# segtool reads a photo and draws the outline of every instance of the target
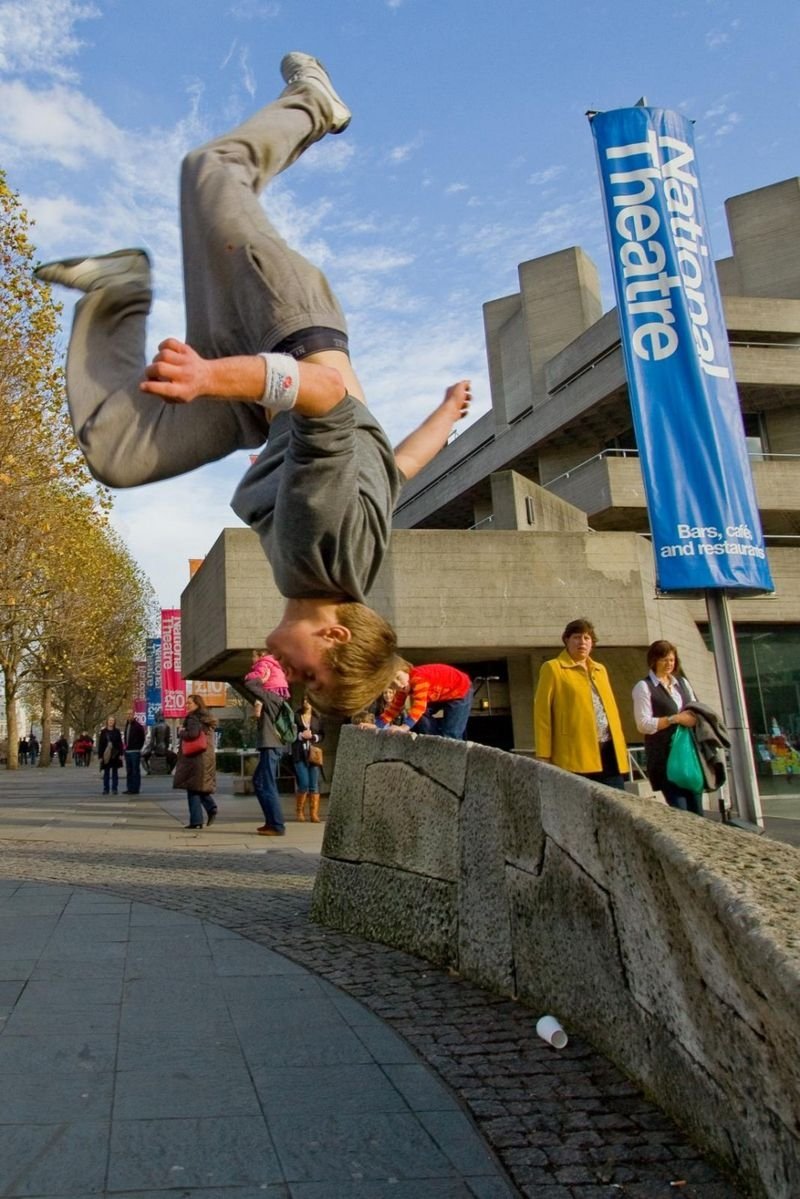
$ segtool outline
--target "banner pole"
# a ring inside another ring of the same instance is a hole
[[[739,662],[726,594],[723,590],[707,589],[705,593],[707,611],[711,630],[724,721],[731,739],[731,768],[734,797],[740,818],[753,832],[764,833],[764,824],[753,758]]]

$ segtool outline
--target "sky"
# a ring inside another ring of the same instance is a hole
[[[377,414],[395,443],[436,405],[448,384],[464,376],[473,380],[473,420],[490,408],[482,304],[517,291],[519,262],[580,244],[600,268],[606,309],[613,303],[593,143],[585,112],[646,103],[677,110],[694,121],[700,174],[715,257],[729,254],[724,199],[799,174],[797,67],[800,9],[795,0],[707,0],[646,6],[639,0],[546,3],[542,0],[73,0],[0,0],[0,166],[35,222],[33,236],[40,260],[144,245],[153,257],[156,289],[148,339],[151,354],[162,337],[184,333],[177,195],[179,161],[187,150],[237,123],[280,92],[279,61],[285,52],[299,49],[319,56],[354,113],[349,130],[312,148],[264,194],[270,216],[290,243],[325,270],[347,313],[353,362]],[[112,520],[166,607],[177,606],[188,579],[188,558],[202,558],[224,527],[240,524],[227,503],[249,460],[245,451],[182,478],[116,493]],[[64,305],[61,351],[66,348],[74,294],[58,287],[54,294]]]

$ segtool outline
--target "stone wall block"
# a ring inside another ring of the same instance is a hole
[[[666,1034],[676,1039],[702,1070],[725,1082],[732,1095],[740,1093],[742,1079],[759,1078],[762,1103],[778,1124],[789,1129],[798,1118],[800,1089],[800,998],[795,975],[767,933],[760,909],[723,879],[721,871],[747,879],[750,870],[764,869],[763,848],[755,839],[732,830],[686,820],[680,813],[663,813],[675,831],[668,839],[659,827],[645,820],[601,832],[615,861],[617,926],[632,998],[654,1017]],[[794,879],[780,872],[781,846],[766,885],[777,894],[785,887],[789,901],[799,893]],[[740,1116],[749,1119],[750,1104],[743,1104]],[[791,911],[780,904],[772,914]]]
[[[540,785],[542,827],[545,835],[567,852],[571,858],[601,886],[608,886],[607,865],[600,854],[597,837],[598,823],[605,819],[609,804],[613,805],[623,795],[545,764],[540,764],[541,776]]]
[[[499,993],[513,996],[516,991],[513,963],[510,916],[506,892],[506,863],[508,856],[522,858],[533,866],[541,858],[542,842],[536,771],[529,760],[484,747],[474,747],[468,758],[467,784],[460,815],[459,964],[462,973]]]
[[[456,966],[457,940],[456,885],[397,870],[365,863],[357,864],[322,859],[316,879],[310,916],[319,923],[421,956],[441,966]]]
[[[374,746],[372,739],[374,735],[349,726],[343,726],[340,733],[335,772],[331,786],[322,850],[323,858],[333,858],[357,861],[361,856],[361,837],[363,810],[363,795],[366,769],[373,756]]]
[[[608,1021],[612,1022],[615,1034],[638,1039],[638,1029],[631,1025],[627,981],[618,948],[610,896],[589,877],[579,864],[553,842],[548,840],[539,874],[533,874],[509,864],[506,875],[508,890],[517,991],[519,997],[539,1014],[550,1013],[560,1017],[566,1028],[571,1024],[597,1045],[608,1041]]]
[[[358,735],[375,739],[372,757],[376,761],[399,761],[409,763],[415,770],[458,796],[463,795],[467,763],[467,743],[441,737],[394,734],[386,732],[374,734],[368,731],[360,731]]]
[[[458,798],[426,775],[405,762],[380,760],[372,763],[366,768],[363,795],[363,819],[360,841],[360,859],[379,865],[398,868],[454,883],[458,880]]]

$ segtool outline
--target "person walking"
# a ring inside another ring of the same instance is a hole
[[[131,709],[124,730],[126,781],[125,794],[134,795],[139,794],[141,789],[141,757],[146,735],[146,731],[142,723],[136,719],[135,714]]]
[[[302,704],[295,712],[297,735],[291,747],[291,754],[295,780],[296,820],[304,823],[306,802],[309,807],[309,822],[319,823],[320,791],[320,777],[322,766],[322,751],[320,747],[324,736],[323,726],[319,717],[314,711],[309,698],[305,696]]]
[[[123,742],[121,732],[116,726],[116,716],[108,716],[105,727],[99,732],[97,747],[99,765],[103,776],[103,794],[118,794],[118,787],[119,769],[122,765],[123,753]]]
[[[278,772],[281,759],[285,750],[284,743],[276,729],[275,722],[285,701],[274,692],[268,690],[252,679],[248,684],[248,690],[258,697],[255,706],[255,714],[258,721],[256,743],[259,750],[259,760],[252,779],[254,790],[264,817],[264,822],[256,831],[260,836],[285,836],[285,823],[283,817],[278,785]]]
[[[627,748],[618,709],[606,668],[590,656],[598,639],[593,624],[584,617],[569,622],[562,635],[564,650],[555,658],[544,662],[540,670],[534,702],[534,732],[536,759],[623,791],[627,772]]]
[[[218,807],[214,797],[216,789],[216,741],[214,732],[217,722],[205,705],[204,697],[192,692],[186,698],[186,715],[177,733],[179,748],[173,781],[173,789],[186,789],[189,815],[188,829],[199,830],[203,828],[203,811],[209,827],[217,817]],[[202,737],[206,743],[201,747],[192,746]]]
[[[632,694],[635,724],[644,739],[647,777],[654,789],[661,792],[669,806],[703,816],[702,791],[695,792],[676,785],[667,776],[667,762],[672,739],[678,726],[694,728],[698,719],[692,712],[684,710],[696,697],[681,668],[676,647],[668,640],[660,639],[650,644],[646,657],[649,675],[635,684]]]
[[[61,767],[65,767],[67,758],[69,753],[69,742],[66,736],[62,733],[55,744],[56,753]]]

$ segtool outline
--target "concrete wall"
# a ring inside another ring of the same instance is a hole
[[[727,218],[740,286],[744,295],[755,296],[797,298],[800,294],[800,240],[797,234],[800,227],[800,178],[794,177],[783,181],[730,198],[725,204]]]
[[[480,746],[424,737],[415,740],[344,729],[311,914],[321,923],[418,954],[531,1007],[533,1015],[555,1013],[570,1033],[582,1035],[625,1070],[706,1149],[721,1156],[766,1199],[796,1199],[800,1191],[800,953],[797,934],[800,855],[793,849],[690,817],[648,800],[624,796],[536,762]]]

